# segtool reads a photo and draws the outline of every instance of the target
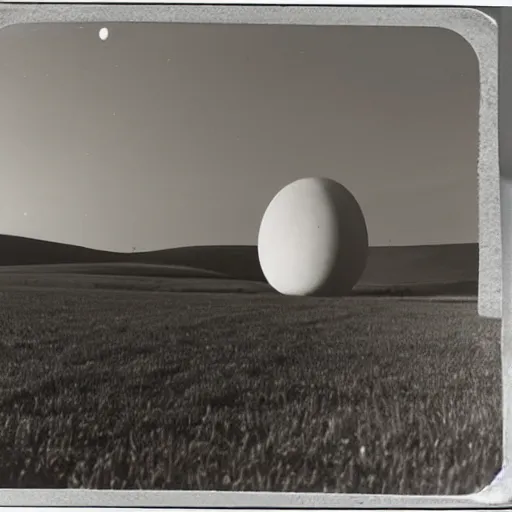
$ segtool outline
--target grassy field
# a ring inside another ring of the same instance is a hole
[[[32,274],[0,274],[0,486],[5,487],[243,490],[440,494],[473,492],[489,482],[500,467],[501,432],[499,354],[499,322],[477,318],[475,302],[410,301],[393,298],[304,299],[282,297],[242,283],[207,280],[45,275]]]

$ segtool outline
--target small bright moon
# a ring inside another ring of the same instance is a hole
[[[103,41],[104,41],[108,38],[109,34],[109,33],[108,29],[104,27],[99,30],[99,38]]]
[[[23,215],[26,216],[27,216],[27,212],[24,212]]]

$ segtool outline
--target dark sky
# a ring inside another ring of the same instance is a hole
[[[109,38],[102,42],[98,36],[101,24],[10,27],[0,32],[0,153],[3,161],[0,176],[0,232],[113,250],[147,250],[195,244],[256,244],[259,223],[268,203],[281,187],[296,179],[314,175],[334,178],[352,190],[366,215],[371,245],[477,242],[477,188],[478,64],[472,48],[459,36],[443,29],[359,27],[318,27],[119,24],[109,25]]]

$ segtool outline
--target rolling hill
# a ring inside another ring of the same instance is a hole
[[[474,244],[461,244],[417,246],[377,247],[370,248],[367,265],[360,282],[366,285],[374,284],[381,285],[416,283],[441,283],[478,281],[478,244]]]
[[[71,263],[96,263],[126,261],[126,255],[107,251],[101,251],[73,245],[34,239],[10,235],[0,235],[0,266],[27,265],[41,265]]]
[[[257,246],[202,246],[182,247],[148,252],[124,253],[101,251],[77,246],[8,235],[0,235],[0,266],[25,266],[42,265],[97,264],[123,263],[122,267],[127,270],[126,264],[131,264],[135,268],[141,265],[151,265],[154,272],[168,274],[160,266],[175,267],[174,275],[202,277],[219,277],[251,281],[266,281],[259,265]],[[444,245],[389,247],[371,247],[365,272],[355,289],[355,293],[389,293],[395,290],[406,290],[428,294],[441,293],[476,294],[478,277],[478,244],[453,244]],[[103,266],[101,273],[108,273],[112,265]],[[95,273],[94,269],[90,268],[86,272]]]

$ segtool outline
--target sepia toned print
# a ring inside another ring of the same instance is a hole
[[[477,317],[478,282],[477,202],[478,64],[469,44],[452,32],[434,29],[136,24],[12,26],[0,31],[1,182],[0,227],[0,485],[5,488],[74,488],[452,494],[472,493],[489,483],[501,466],[501,401],[498,321]]]

